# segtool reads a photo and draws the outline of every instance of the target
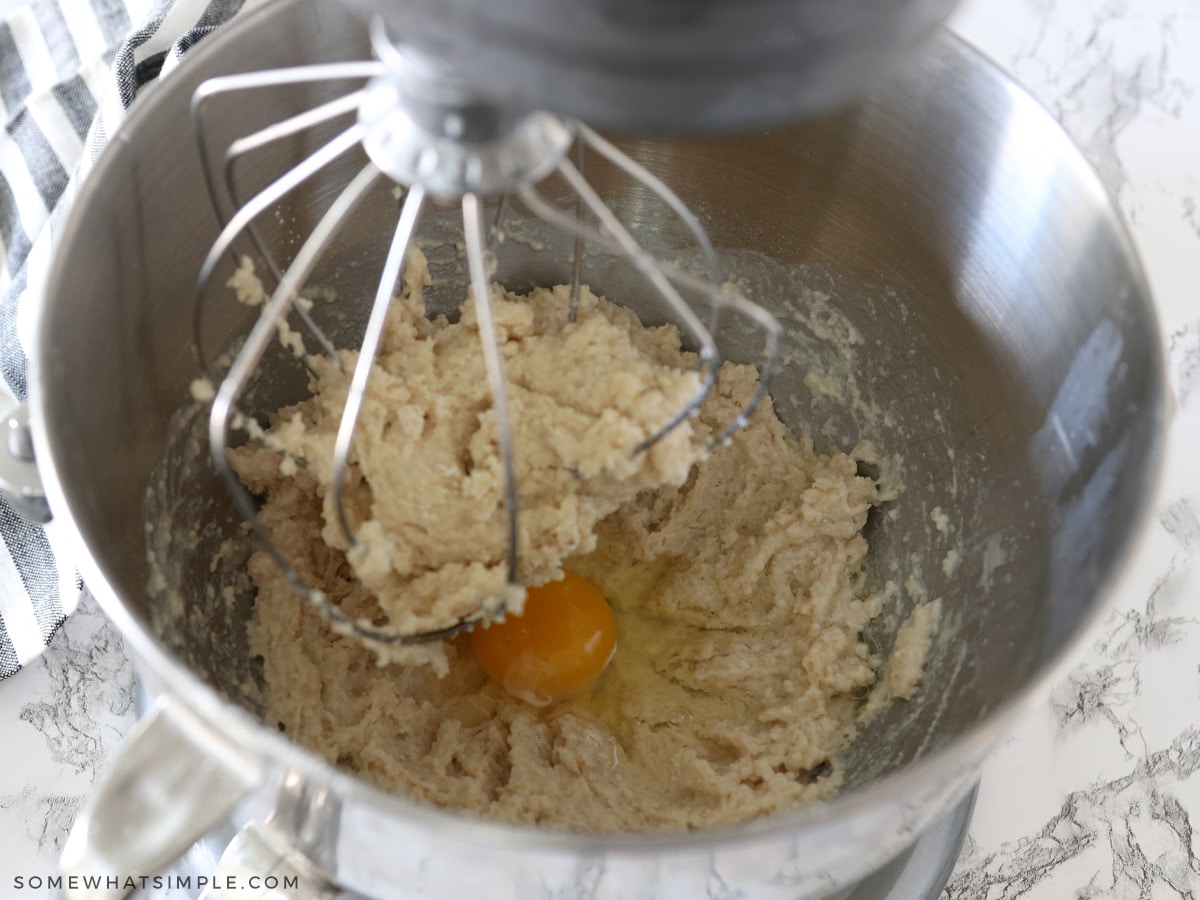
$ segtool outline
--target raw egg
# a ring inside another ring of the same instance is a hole
[[[616,627],[611,607],[597,588],[578,575],[567,573],[563,579],[528,589],[525,607],[521,615],[507,617],[501,622],[475,628],[470,634],[471,646],[483,670],[518,698],[539,706],[569,696],[590,686],[599,678],[615,651]]]

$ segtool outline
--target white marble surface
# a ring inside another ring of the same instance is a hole
[[[1200,277],[1200,3],[1195,0],[967,0],[953,26],[1015,76],[1053,111],[1095,164],[1125,213],[1155,292],[1176,404],[1155,518],[1118,590],[1114,609],[1048,696],[1033,705],[987,763],[968,843],[944,897],[959,900],[1155,899],[1200,897],[1200,866],[1191,813],[1200,810],[1200,655],[1200,522]],[[13,889],[14,877],[49,874],[72,816],[133,720],[133,678],[119,635],[92,603],[85,603],[38,662],[0,686],[0,897],[41,898],[49,892]]]

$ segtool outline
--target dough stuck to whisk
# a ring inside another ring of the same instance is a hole
[[[402,295],[393,305],[352,446],[345,488],[347,518],[360,546],[349,548],[338,522],[330,488],[333,445],[357,353],[344,351],[340,364],[320,355],[308,359],[315,374],[312,398],[278,413],[262,439],[230,451],[230,461],[247,488],[266,499],[260,516],[279,547],[309,584],[320,587],[352,617],[386,621],[397,633],[434,632],[475,614],[482,598],[500,596],[506,585],[508,537],[504,517],[504,484],[496,423],[471,303],[457,323],[426,319],[421,292],[429,277],[422,253],[410,253]],[[674,417],[699,388],[694,359],[681,352],[674,328],[642,329],[627,311],[582,290],[577,323],[567,324],[565,287],[516,298],[495,287],[491,298],[504,365],[516,454],[519,519],[519,579],[533,586],[561,577],[563,559],[593,550],[595,524],[646,488],[682,484],[703,447],[686,421],[644,452],[632,451]],[[438,644],[426,649],[374,645],[387,659],[439,659]],[[244,268],[234,280],[240,295],[254,297]],[[262,557],[253,563],[255,569],[272,564]],[[509,605],[519,614],[521,596]]]
[[[564,565],[592,582],[615,607],[619,647],[603,676],[588,690],[545,706],[525,704],[483,673],[464,636],[432,647],[402,648],[385,665],[356,638],[337,634],[294,593],[269,559],[260,554],[250,565],[259,592],[250,643],[264,659],[267,716],[299,744],[370,781],[424,802],[502,820],[583,831],[634,832],[687,829],[739,822],[827,798],[843,784],[839,757],[870,715],[917,686],[937,612],[934,606],[912,620],[902,652],[887,660],[861,637],[864,625],[892,611],[894,584],[865,588],[860,573],[869,548],[861,533],[870,509],[886,499],[849,454],[821,455],[781,424],[768,400],[730,444],[699,463],[697,450],[735,415],[758,384],[754,368],[728,364],[700,414],[639,460],[628,452],[694,391],[693,361],[671,329],[645,329],[627,312],[585,291],[578,325],[565,325],[563,288],[517,298],[496,289],[493,297],[515,406],[524,576],[535,582],[555,577]],[[271,434],[310,463],[284,476],[278,451],[238,450],[234,464],[252,488],[267,495],[262,518],[301,573],[350,609],[369,610],[374,592],[389,615],[404,616],[406,605],[451,616],[503,579],[494,428],[470,313],[459,324],[425,320],[419,295],[424,271],[414,257],[402,300],[397,302],[352,460],[351,509],[355,530],[373,546],[361,559],[348,560],[313,459],[327,459],[345,380],[330,367],[321,372],[317,397],[281,415]]]

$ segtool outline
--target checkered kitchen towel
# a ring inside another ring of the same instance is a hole
[[[186,51],[234,15],[244,0],[39,0],[0,17],[0,239],[0,404],[7,405],[3,390],[24,401],[30,317],[40,295],[56,234],[83,179],[138,97],[179,63]],[[52,524],[45,528],[26,522],[0,498],[0,679],[13,674],[37,655],[76,606],[82,586]]]

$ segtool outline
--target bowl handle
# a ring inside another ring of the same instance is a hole
[[[66,841],[60,859],[65,900],[121,900],[134,892],[146,878],[164,869],[229,814],[262,779],[262,764],[257,756],[233,745],[178,701],[164,695],[135,726],[125,747],[77,818]]]
[[[47,524],[52,517],[36,464],[29,420],[29,412],[26,404],[17,404],[0,413],[0,428],[3,432],[3,437],[0,441],[0,493],[21,516],[36,524]]]

